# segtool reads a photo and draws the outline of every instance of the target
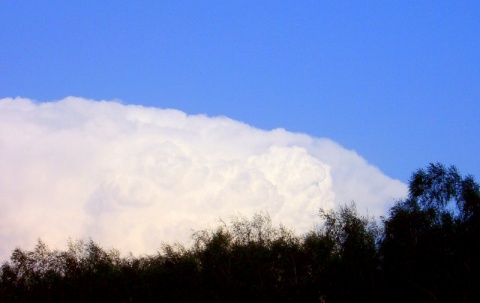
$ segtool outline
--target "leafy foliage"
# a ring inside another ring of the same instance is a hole
[[[69,241],[67,251],[50,250],[40,239],[32,252],[16,248],[12,253],[10,260],[2,265],[0,272],[0,302],[245,302],[249,301],[272,302],[452,302],[476,302],[480,300],[479,223],[480,195],[479,186],[471,176],[461,177],[455,167],[446,168],[438,163],[414,172],[409,185],[410,193],[405,200],[397,201],[380,225],[374,218],[358,215],[354,203],[329,211],[320,210],[321,224],[305,235],[299,236],[282,226],[274,227],[268,215],[260,213],[251,218],[237,217],[229,223],[222,222],[217,228],[197,231],[193,235],[194,245],[188,248],[178,244],[164,244],[160,252],[153,256],[123,257],[114,249],[106,250],[93,241]]]
[[[390,211],[390,217],[384,221],[385,230],[381,250],[384,272],[386,279],[386,293],[391,294],[390,299],[400,302],[411,301],[419,298],[426,301],[472,301],[480,299],[480,294],[477,289],[479,269],[479,208],[480,204],[479,185],[469,176],[462,178],[454,166],[447,168],[438,163],[416,171],[411,178],[409,186],[410,193],[407,199],[396,203]]]

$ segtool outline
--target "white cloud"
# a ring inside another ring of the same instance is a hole
[[[377,216],[383,214],[393,200],[406,195],[406,186],[399,181],[390,179],[355,153],[329,140],[289,132],[282,129],[263,131],[224,117],[189,116],[182,112],[70,97],[56,102],[40,103],[21,98],[0,100],[0,231],[0,258],[7,258],[15,246],[31,248],[39,237],[53,247],[63,248],[68,238],[90,237],[102,245],[119,248],[123,252],[131,251],[135,254],[156,252],[162,241],[180,241],[186,243],[192,230],[205,227],[221,218],[227,220],[236,213],[248,215],[261,211],[268,211],[275,223],[293,227],[300,233],[309,230],[318,219],[317,214],[320,207],[329,208],[355,200],[360,213],[366,210]]]

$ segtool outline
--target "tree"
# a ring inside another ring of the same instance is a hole
[[[384,223],[385,229],[381,249],[386,280],[386,293],[391,295],[390,300],[409,301],[417,299],[425,301],[445,301],[471,300],[479,295],[474,281],[478,282],[479,266],[478,258],[480,251],[478,246],[479,228],[479,209],[480,201],[479,186],[474,180],[472,176],[462,177],[454,166],[446,167],[441,164],[431,164],[425,169],[419,169],[412,176],[409,183],[409,196],[404,200],[398,201],[390,211],[389,216]]]
[[[462,177],[454,166],[446,167],[437,163],[414,172],[409,183],[409,195],[394,205],[380,227],[372,217],[358,215],[354,203],[328,211],[320,211],[322,224],[301,238],[283,227],[274,227],[267,214],[256,214],[250,219],[238,217],[228,224],[224,223],[217,228],[198,231],[193,236],[194,244],[190,249],[178,244],[172,245],[164,244],[161,251],[152,256],[122,258],[117,250],[105,250],[93,241],[70,242],[66,251],[51,250],[40,240],[31,252],[16,248],[8,261],[0,267],[0,302],[82,302],[91,301],[114,302],[244,302],[248,301],[279,302],[480,302],[480,195],[479,186],[472,176]]]
[[[327,302],[376,302],[376,290],[379,262],[377,251],[377,241],[379,237],[379,229],[374,218],[359,215],[353,202],[349,205],[345,205],[337,210],[325,211],[321,210],[320,215],[324,222],[318,230],[307,235],[304,242],[304,247],[307,255],[311,258],[314,283],[317,283],[320,289],[320,296],[324,297]]]
[[[422,209],[433,208],[437,214],[441,216],[446,213],[450,214],[457,217],[462,220],[467,220],[474,216],[478,216],[480,208],[479,191],[479,185],[475,181],[473,176],[462,177],[455,166],[446,167],[439,163],[428,165],[427,169],[418,169],[412,176],[409,183],[409,200],[417,202]]]

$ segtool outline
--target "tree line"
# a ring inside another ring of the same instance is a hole
[[[212,230],[200,230],[193,234],[193,246],[187,247],[177,244],[165,244],[157,255],[121,257],[120,252],[114,249],[104,249],[93,241],[71,241],[65,251],[51,250],[40,240],[31,252],[17,247],[12,253],[9,261],[3,263],[0,272],[0,302],[280,302],[480,302],[480,194],[479,185],[472,176],[462,177],[454,166],[449,167],[436,163],[414,172],[409,182],[409,196],[395,203],[386,217],[379,220],[358,214],[353,203],[330,211],[320,210],[321,224],[301,237],[281,226],[273,226],[268,214],[258,214],[250,218],[239,217]]]

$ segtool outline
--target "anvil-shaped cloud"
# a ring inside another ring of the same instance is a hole
[[[347,150],[329,139],[317,138],[280,129],[264,131],[225,117],[209,117],[202,115],[189,115],[177,110],[152,108],[122,104],[118,102],[97,101],[71,97],[55,102],[38,103],[28,99],[17,98],[0,100],[0,232],[0,258],[5,259],[16,246],[31,248],[39,237],[52,247],[64,248],[68,238],[76,239],[90,237],[100,244],[136,254],[157,252],[162,242],[180,241],[186,244],[192,230],[203,228],[221,218],[226,220],[238,213],[248,216],[256,212],[268,212],[274,223],[293,228],[299,233],[309,230],[318,220],[318,209],[326,209],[355,200],[359,212],[382,216],[394,200],[406,194],[406,185],[384,175],[353,151]]]

